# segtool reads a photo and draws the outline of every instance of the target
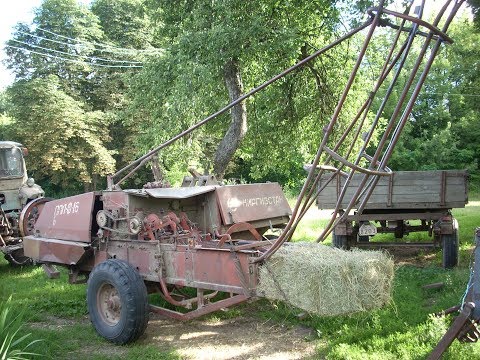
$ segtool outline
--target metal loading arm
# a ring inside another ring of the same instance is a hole
[[[416,16],[408,15],[409,8],[402,14],[384,9],[382,2],[378,7],[370,9],[370,15],[375,16],[370,27],[349,78],[329,123],[324,129],[324,134],[304,185],[293,210],[291,219],[275,244],[255,262],[266,261],[284,242],[289,241],[302,218],[318,196],[325,188],[325,183],[320,186],[320,179],[327,169],[336,169],[332,176],[327,176],[329,182],[335,174],[347,174],[336,203],[332,217],[317,241],[323,241],[343,218],[339,214],[347,215],[355,207],[361,213],[381,177],[391,175],[387,165],[393,150],[406,123],[435,58],[442,44],[452,40],[446,35],[447,29],[464,0],[448,0],[438,13],[434,21],[430,24],[421,19],[425,2],[416,10]],[[364,102],[353,111],[357,113],[350,122],[346,121],[347,97],[351,98],[350,90],[354,83],[372,41],[375,29],[380,26],[389,25],[381,16],[386,15],[396,18],[399,24],[391,46],[379,70],[375,69],[378,76]],[[363,174],[358,188],[348,201],[348,206],[342,210],[341,206],[356,172]],[[370,163],[368,167],[361,165],[367,149],[374,148],[372,157],[367,157]],[[393,113],[388,115],[387,124],[383,126],[380,120],[386,116],[387,103],[393,106]],[[412,52],[414,41],[420,41],[418,54],[413,54],[413,61],[407,61]],[[378,110],[373,114],[372,107],[374,99],[378,99],[380,104]],[[396,87],[400,88],[398,100],[394,99],[392,95]],[[407,80],[401,85],[399,80],[403,70]],[[370,113],[375,116],[369,125],[365,120]],[[378,144],[374,145],[375,133],[381,134]],[[407,23],[411,23],[406,38],[401,36],[407,29]],[[420,32],[421,26],[428,32]],[[442,21],[442,29],[437,28]],[[353,153],[359,148],[358,154]],[[364,144],[358,144],[362,139]]]
[[[456,317],[452,324],[427,359],[428,360],[436,360],[440,359],[442,355],[449,347],[456,338],[462,342],[477,342],[480,338],[480,332],[479,328],[480,320],[480,227],[475,230],[475,248],[473,254],[473,263],[470,269],[470,277],[465,294],[462,300],[462,305],[454,307],[444,312],[444,314],[448,314],[457,310],[461,310],[460,314]]]

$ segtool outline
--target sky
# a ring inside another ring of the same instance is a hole
[[[2,90],[13,82],[14,78],[8,69],[4,66],[2,61],[5,60],[4,43],[10,39],[15,25],[19,22],[24,22],[29,23],[33,20],[35,8],[38,8],[41,4],[43,0],[4,0],[2,3],[2,10],[0,13],[0,90]],[[427,0],[426,11],[432,11],[427,7],[439,7],[443,1],[435,0],[437,1]],[[80,3],[88,4],[93,0],[76,0]]]
[[[15,25],[19,22],[31,23],[34,16],[34,10],[40,6],[43,0],[8,0],[6,1],[2,1],[2,10],[0,13],[0,61],[5,60],[4,43],[10,39]],[[0,65],[0,90],[11,84],[14,79],[13,75],[5,67],[2,62]],[[78,2],[87,4],[91,2],[91,0],[77,0]]]

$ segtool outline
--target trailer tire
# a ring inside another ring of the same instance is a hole
[[[458,263],[459,246],[458,231],[458,223],[455,218],[453,221],[453,234],[447,234],[441,235],[442,243],[443,251],[442,249],[443,255],[442,263],[444,268],[451,268],[455,267]]]
[[[370,236],[366,235],[358,235],[358,242],[363,243],[368,243],[370,240]]]
[[[350,245],[348,241],[348,236],[346,235],[340,235],[332,234],[332,243],[333,247],[345,249],[349,249]]]
[[[116,344],[125,344],[136,340],[144,333],[149,319],[149,309],[146,286],[143,280],[135,268],[125,261],[116,259],[109,259],[97,265],[90,274],[87,286],[87,303],[90,319],[97,332],[106,339]]]

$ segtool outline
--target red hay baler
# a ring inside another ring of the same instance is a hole
[[[26,212],[32,226],[27,228],[24,238],[24,253],[37,262],[43,263],[50,275],[56,274],[51,264],[62,264],[68,266],[71,283],[85,282],[88,277],[87,302],[91,319],[97,331],[107,339],[120,344],[132,341],[142,334],[147,324],[150,310],[181,320],[186,320],[242,302],[254,296],[258,277],[258,265],[250,260],[260,255],[271,241],[262,236],[268,230],[284,226],[292,212],[279,185],[275,183],[261,184],[224,186],[212,185],[190,187],[92,192],[48,202],[31,203]],[[172,305],[184,307],[189,312],[183,313],[148,304],[147,293],[157,292]],[[187,298],[182,291],[184,287],[197,288],[197,295]],[[229,293],[227,297],[217,296],[218,292]]]

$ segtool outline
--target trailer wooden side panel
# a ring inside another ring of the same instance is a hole
[[[445,208],[463,208],[468,201],[467,195],[468,191],[468,174],[466,170],[446,170],[442,171],[401,171],[393,172],[391,176],[381,177],[368,202],[366,208],[371,209],[422,209]],[[320,209],[331,209],[335,207],[338,198],[345,184],[346,178],[337,174],[320,193],[317,198],[317,204]],[[347,189],[340,208],[346,208],[352,197],[358,189],[364,177],[364,174],[355,174]],[[318,185],[320,187],[324,186],[332,176],[328,173],[323,175]]]

